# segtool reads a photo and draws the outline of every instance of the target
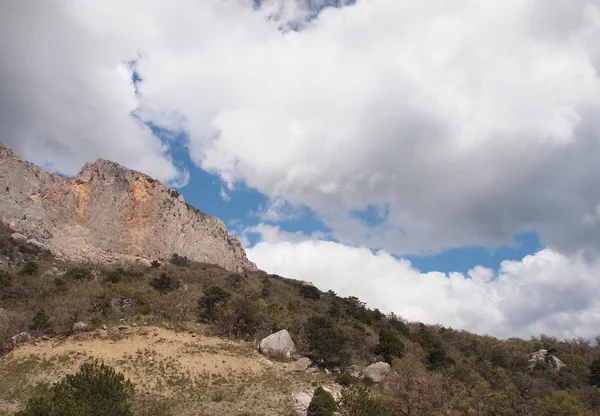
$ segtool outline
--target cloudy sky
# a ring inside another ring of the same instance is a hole
[[[221,217],[246,245],[249,257],[266,271],[313,282],[322,289],[359,297],[386,312],[393,311],[405,318],[505,337],[541,334],[594,337],[600,332],[600,0],[334,0],[114,0],[3,0],[0,5],[0,138],[26,159],[63,174],[75,174],[84,163],[102,156],[148,173],[179,189],[188,201],[207,213]]]

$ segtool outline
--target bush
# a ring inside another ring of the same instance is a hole
[[[348,361],[348,355],[346,350],[347,342],[346,337],[342,331],[330,318],[322,316],[311,316],[307,323],[307,337],[311,356],[321,365],[329,368],[343,365]]]
[[[307,412],[307,416],[332,416],[337,409],[337,405],[331,394],[323,389],[322,387],[318,387],[315,391]]]
[[[130,381],[125,381],[123,374],[117,373],[111,367],[95,363],[87,363],[82,365],[78,372],[74,375],[68,375],[51,389],[51,398],[36,397],[29,400],[26,409],[16,416],[126,416],[132,415],[129,400],[133,396],[134,388]]]
[[[189,260],[188,258],[184,256],[180,256],[176,253],[175,252],[170,260],[171,265],[172,264],[181,267],[185,267],[189,265]]]
[[[358,383],[361,380],[347,372],[344,372],[338,376],[336,380],[336,382],[342,386],[348,387]]]
[[[154,260],[151,263],[151,267],[154,268],[159,268],[161,265],[162,264],[158,261]]]
[[[12,286],[12,276],[7,272],[3,270],[0,270],[0,290],[2,290],[8,288]]]
[[[255,302],[249,299],[237,298],[227,303],[225,307],[219,308],[217,320],[217,325],[220,332],[232,338],[238,338],[249,339],[254,335],[261,322],[260,310]]]
[[[169,275],[165,273],[161,273],[159,277],[151,279],[149,283],[152,288],[158,291],[163,293],[170,292],[176,290],[180,287],[179,281],[175,280]]]
[[[395,414],[392,408],[388,405],[380,400],[376,399],[365,387],[353,386],[352,387],[343,389],[339,409],[339,414],[342,416],[392,416]]]
[[[300,287],[299,294],[303,297],[309,299],[317,300],[320,299],[321,294],[319,290],[319,289],[312,285],[307,284]]]
[[[34,261],[27,261],[19,272],[20,275],[33,275],[37,273],[39,267],[38,266]]]
[[[70,269],[65,273],[65,277],[76,280],[90,280],[92,276],[91,270],[89,268],[85,267],[77,267]]]
[[[41,307],[36,313],[31,322],[29,326],[29,329],[38,333],[44,333],[50,329],[50,317],[46,311]]]
[[[198,299],[198,316],[201,321],[206,322],[214,322],[217,317],[218,306],[231,298],[231,293],[217,286],[211,286],[203,290],[204,295]]]
[[[403,354],[404,350],[404,345],[397,334],[393,330],[386,328],[381,328],[379,334],[379,344],[376,346],[374,351],[376,355],[381,355],[384,361],[391,365],[394,357],[401,358]]]
[[[590,366],[590,370],[589,383],[594,386],[599,387],[600,385],[600,359],[597,359],[592,362]]]

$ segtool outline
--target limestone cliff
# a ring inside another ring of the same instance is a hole
[[[185,202],[180,194],[148,176],[103,159],[85,165],[75,178],[59,176],[22,160],[0,141],[0,213],[3,222],[8,223],[15,230],[45,244],[57,254],[75,260],[109,261],[121,258],[135,258],[149,259],[170,258],[173,252],[196,261],[215,264],[231,271],[256,271],[256,265],[248,260],[241,244],[236,237],[229,235],[223,221],[203,213]]]

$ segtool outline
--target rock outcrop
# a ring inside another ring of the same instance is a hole
[[[543,365],[549,369],[555,371],[559,372],[561,368],[566,367],[566,365],[559,359],[553,355],[548,354],[548,351],[544,349],[541,349],[535,352],[534,352],[529,355],[529,368],[532,369],[539,364]]]
[[[229,234],[223,222],[217,218],[203,213],[185,202],[180,194],[147,175],[124,167],[116,163],[101,159],[85,165],[75,178],[57,175],[22,160],[0,141],[0,213],[2,220],[16,232],[46,247],[57,255],[76,261],[111,261],[119,259],[151,259],[170,258],[174,252],[195,261],[218,265],[230,271],[252,271],[257,269],[255,264],[249,261],[239,240]]]
[[[270,357],[291,358],[292,354],[296,351],[295,345],[290,335],[287,330],[281,330],[261,340],[259,344],[259,352]]]

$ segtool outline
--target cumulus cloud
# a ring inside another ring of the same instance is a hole
[[[249,2],[198,2],[175,8],[158,7],[156,2],[137,8],[130,24],[111,28],[138,41],[145,53],[136,66],[144,80],[139,87],[149,114],[176,114],[188,136],[192,160],[230,183],[241,181],[272,197],[311,207],[340,240],[351,244],[366,243],[397,253],[411,253],[477,244],[492,246],[507,243],[518,231],[537,230],[545,244],[572,252],[584,247],[599,248],[598,224],[591,220],[600,201],[600,166],[594,157],[600,150],[600,6],[596,1],[550,2],[531,0],[460,2],[451,5],[438,0],[410,1],[358,0],[354,6],[327,8],[297,31],[281,29],[302,15],[302,7],[273,12],[296,2],[272,1],[255,11]],[[378,228],[362,229],[347,212],[371,205],[389,207],[385,222]],[[88,2],[79,7],[96,11]],[[150,26],[151,37],[140,35]]]
[[[477,265],[465,275],[458,273],[423,273],[411,266],[410,261],[395,258],[385,251],[374,252],[366,248],[359,248],[317,239],[288,241],[271,229],[262,236],[264,240],[248,250],[250,259],[269,272],[312,282],[322,290],[333,290],[341,296],[357,296],[371,307],[387,312],[393,312],[409,320],[438,324],[506,338],[517,336],[527,338],[533,335],[548,334],[565,338],[580,336],[592,338],[597,336],[600,323],[600,302],[597,295],[600,289],[600,261],[590,262],[578,255],[567,256],[550,249],[544,249],[519,261],[504,261],[497,272]]]
[[[68,2],[42,2],[9,0],[0,4],[0,91],[0,138],[24,158],[65,174],[74,174],[87,162],[100,157],[110,159],[151,174],[176,186],[184,186],[189,179],[187,171],[177,168],[167,153],[167,147],[153,135],[148,127],[132,115],[138,106],[135,88],[131,80],[132,71],[127,62],[139,56],[133,43],[110,36],[98,36],[92,28],[84,26],[68,6]]]

